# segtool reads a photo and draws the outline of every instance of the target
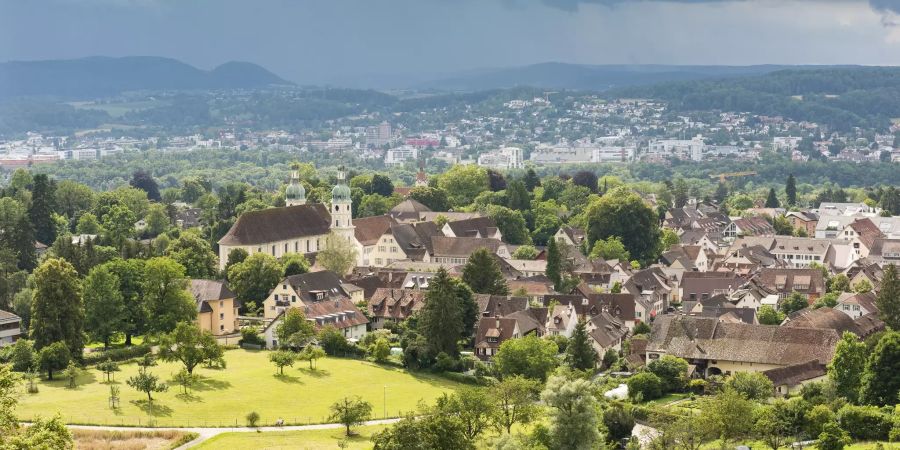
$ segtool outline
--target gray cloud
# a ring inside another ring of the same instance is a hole
[[[589,4],[609,6],[611,7],[633,3],[644,3],[648,2],[671,3],[698,4],[707,3],[730,3],[748,1],[753,0],[538,0],[541,4],[567,11],[577,11],[580,6]],[[868,0],[870,7],[874,10],[884,13],[889,13],[900,14],[900,0]],[[813,2],[818,1],[824,2],[847,1],[854,1],[852,0],[812,0]],[[515,3],[528,0],[504,0],[508,2]]]

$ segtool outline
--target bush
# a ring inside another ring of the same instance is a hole
[[[439,372],[456,372],[460,371],[461,366],[460,361],[454,358],[443,352],[442,352],[437,355],[433,369]]]
[[[342,356],[347,354],[350,350],[350,346],[342,332],[331,325],[326,326],[320,331],[318,336],[319,344],[329,356]]]
[[[151,352],[151,348],[149,345],[143,344],[130,347],[111,349],[104,351],[93,352],[84,356],[84,365],[92,365],[109,360],[119,362],[138,357],[143,357]]]
[[[253,411],[246,415],[246,418],[247,426],[251,428],[255,428],[260,419],[260,415],[257,412]]]
[[[649,371],[658,376],[663,383],[663,389],[668,392],[676,392],[682,389],[687,376],[688,364],[686,360],[670,355],[665,355],[660,358],[649,363],[648,366]]]
[[[688,391],[694,394],[701,395],[705,393],[708,387],[708,384],[706,380],[698,379],[694,379],[689,382],[687,387]]]
[[[771,397],[774,393],[774,386],[770,379],[761,373],[757,372],[737,372],[726,379],[725,385],[732,388],[746,398],[752,400],[765,400]]]
[[[633,376],[627,380],[628,391],[629,397],[637,401],[641,400],[646,401],[656,399],[662,396],[663,390],[663,382],[658,376],[650,372],[641,372]]]
[[[484,377],[476,375],[470,375],[458,372],[440,372],[438,375],[446,379],[463,384],[478,386],[489,386],[494,379],[488,377]]]
[[[617,442],[622,439],[631,436],[635,423],[635,418],[631,410],[630,405],[626,404],[624,405],[617,403],[604,410],[602,416],[603,422],[608,432],[607,437],[608,441]]]
[[[876,407],[872,406],[866,406],[844,405],[837,413],[838,422],[842,429],[846,430],[854,440],[875,441],[887,440],[892,426],[891,417],[885,414]]]
[[[252,345],[265,346],[265,340],[260,336],[258,327],[248,327],[240,329],[241,337],[240,344],[248,344]]]

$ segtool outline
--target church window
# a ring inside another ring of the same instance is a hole
[[[340,223],[339,219],[336,219],[335,222],[335,227],[340,227]]]
[[[335,208],[335,212],[338,212],[339,210],[339,205],[335,205],[334,208]]]

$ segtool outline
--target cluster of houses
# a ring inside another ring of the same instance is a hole
[[[277,326],[290,308],[302,308],[306,318],[318,328],[333,326],[354,342],[370,332],[411,317],[423,307],[430,280],[441,266],[457,277],[473,252],[486,247],[495,257],[512,294],[503,296],[476,294],[479,315],[472,343],[475,357],[489,363],[504,341],[529,335],[570,337],[579,321],[585,321],[593,348],[601,356],[611,349],[619,352],[641,322],[652,327],[647,338],[633,339],[625,361],[636,367],[667,354],[687,359],[695,376],[725,375],[738,371],[761,371],[771,378],[781,394],[797,389],[802,383],[821,378],[843,331],[851,331],[862,339],[884,328],[875,300],[884,265],[900,263],[900,217],[883,217],[880,211],[862,204],[823,203],[818,209],[795,212],[761,209],[741,218],[729,218],[712,205],[699,203],[669,210],[660,223],[678,234],[681,242],[664,252],[657,263],[637,270],[627,261],[591,259],[582,255],[585,231],[563,225],[554,236],[578,285],[569,292],[557,292],[546,274],[546,251],[539,248],[536,259],[514,259],[515,246],[506,243],[494,220],[474,212],[435,212],[409,198],[382,216],[353,219],[349,189],[341,178],[333,190],[331,204],[308,204],[296,173],[286,191],[287,206],[242,214],[219,243],[222,265],[233,248],[280,257],[290,253],[303,253],[314,263],[313,271],[280,280],[262,303],[261,320],[267,348],[278,347]],[[220,337],[239,333],[238,301],[224,282],[191,279],[190,290],[197,302],[198,325]],[[357,251],[357,265],[349,274],[336,274],[316,267],[314,258],[332,233],[349,241]],[[846,274],[852,287],[867,281],[871,292],[840,294],[834,307],[813,307],[826,292],[826,275]],[[761,325],[756,315],[764,305],[778,309],[782,302],[798,293],[810,306],[788,316],[781,325]],[[764,215],[783,215],[811,237],[779,236]],[[9,330],[18,331],[18,317],[0,311],[0,344],[13,341]]]

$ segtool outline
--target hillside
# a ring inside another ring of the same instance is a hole
[[[421,87],[450,90],[473,91],[521,86],[529,86],[541,88],[603,91],[617,87],[645,85],[663,82],[705,79],[722,77],[758,75],[784,69],[790,66],[761,65],[757,66],[680,66],[658,65],[586,65],[549,62],[519,67],[476,71],[423,83]]]
[[[838,130],[845,130],[856,126],[886,128],[893,118],[900,117],[900,67],[826,67],[783,70],[757,76],[749,77],[662,83],[650,86],[634,86],[612,90],[606,94],[611,98],[652,98],[667,101],[674,111],[692,111],[715,110],[738,111],[817,122]]]
[[[256,64],[237,62],[226,63],[210,71],[203,70],[173,59],[157,57],[90,57],[70,60],[22,61],[0,63],[0,99],[27,96],[47,96],[74,99],[94,98],[136,90],[251,88],[277,84],[291,84]]]

